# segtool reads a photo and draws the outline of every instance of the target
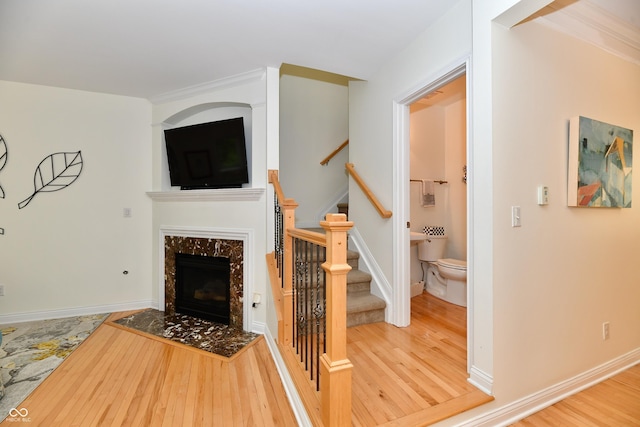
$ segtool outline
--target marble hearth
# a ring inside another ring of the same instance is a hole
[[[245,325],[247,318],[247,311],[243,304],[245,294],[249,292],[247,284],[247,260],[249,232],[207,229],[192,229],[163,227],[161,231],[161,241],[164,249],[161,253],[161,278],[160,303],[167,315],[175,315],[175,297],[176,293],[175,284],[176,273],[175,258],[175,253],[205,256],[229,258],[230,266],[230,312],[229,327],[240,329],[249,329],[250,325]]]

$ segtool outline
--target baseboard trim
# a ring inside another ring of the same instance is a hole
[[[285,362],[281,355],[273,337],[270,332],[269,328],[265,328],[264,333],[265,338],[278,372],[283,384],[286,393],[299,426],[302,427],[312,427],[312,423],[307,414],[306,409],[298,393],[294,383],[289,373]]]
[[[69,317],[107,313],[142,309],[149,308],[157,308],[157,304],[150,300],[143,300],[139,301],[134,301],[123,303],[92,306],[69,308],[65,309],[20,313],[4,315],[0,315],[0,324],[20,323],[24,322],[63,318]]]
[[[353,227],[349,233],[349,242],[352,243],[356,250],[360,255],[360,260],[364,265],[360,264],[359,269],[372,275],[371,288],[371,293],[383,299],[387,305],[385,312],[385,319],[388,323],[391,316],[392,304],[392,288],[363,239],[357,228]]]
[[[461,423],[456,426],[475,427],[496,427],[507,426],[530,415],[554,404],[568,397],[609,378],[635,365],[640,363],[640,347],[630,352],[567,380],[496,409],[488,413]]]
[[[488,395],[492,395],[493,380],[492,376],[481,370],[475,366],[472,366],[470,370],[470,377],[467,381]]]

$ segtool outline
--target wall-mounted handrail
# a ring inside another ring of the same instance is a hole
[[[324,159],[320,162],[321,165],[325,165],[329,163],[330,160],[349,144],[349,139],[345,141],[336,149]]]
[[[353,163],[346,163],[345,166],[347,170],[350,174],[379,213],[381,217],[385,218],[389,218],[392,216],[392,212],[384,208],[373,193],[355,170]]]

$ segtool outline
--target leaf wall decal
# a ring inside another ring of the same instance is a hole
[[[34,193],[18,204],[19,209],[26,207],[37,193],[44,192],[52,192],[62,190],[74,182],[79,176],[82,170],[83,162],[81,151],[76,152],[62,152],[51,154],[41,161],[34,173]]]
[[[0,134],[0,171],[4,168],[7,162],[8,156],[8,152],[6,142],[2,136]],[[0,184],[0,198],[5,198],[5,194],[4,190]]]

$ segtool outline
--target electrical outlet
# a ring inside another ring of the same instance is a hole
[[[0,296],[4,296],[4,285],[0,285]]]
[[[610,326],[609,322],[604,322],[602,325],[602,334],[603,340],[608,340],[610,336]]]

